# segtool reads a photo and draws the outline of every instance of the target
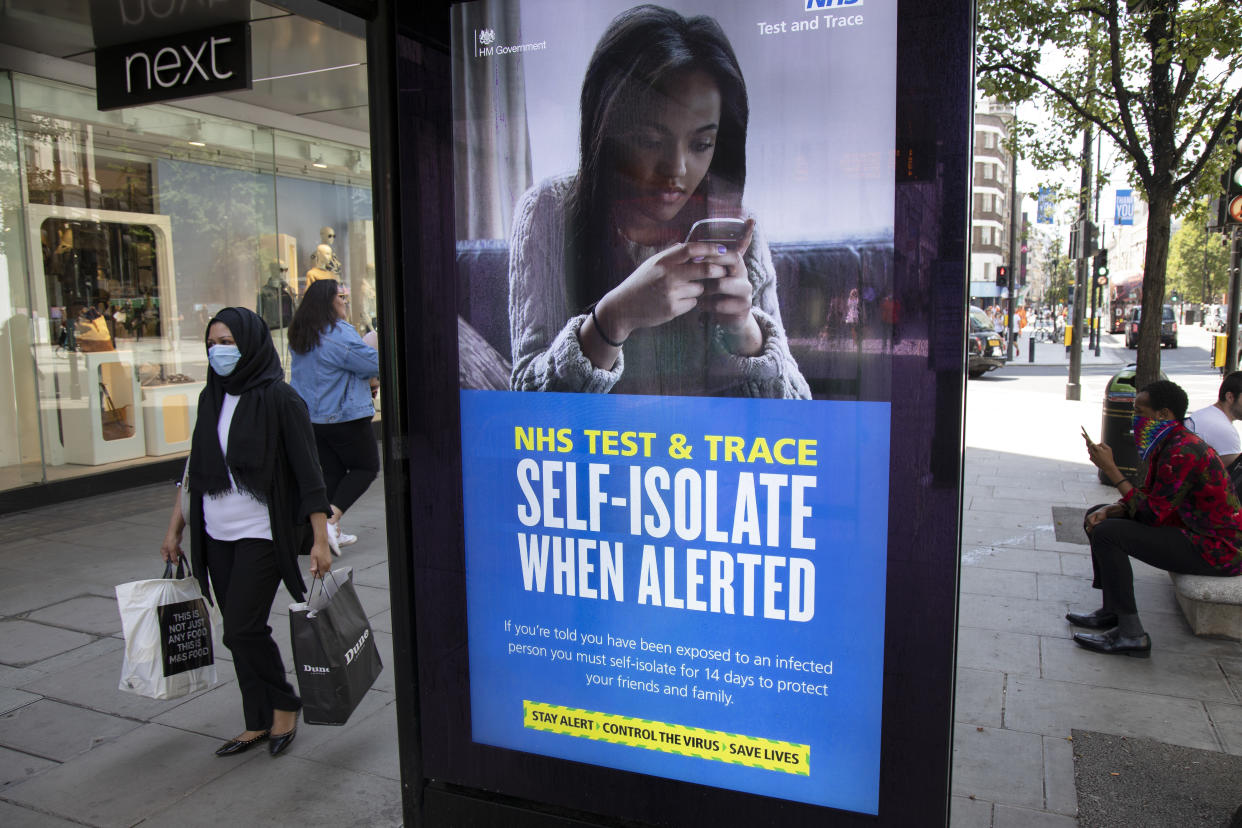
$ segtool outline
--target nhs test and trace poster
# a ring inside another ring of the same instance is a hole
[[[453,59],[462,443],[472,738],[478,743],[874,815],[878,810],[890,423],[889,358],[901,349],[900,300],[891,287],[896,8],[878,0],[785,0],[775,3],[681,3],[639,8],[629,3],[489,0],[455,6]],[[691,249],[683,235],[695,219],[715,217],[747,220],[743,238]],[[633,296],[655,285],[676,296],[657,313]]]

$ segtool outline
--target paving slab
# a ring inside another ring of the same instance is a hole
[[[0,611],[0,615],[15,616],[83,595],[110,596],[115,600],[114,585],[92,577],[88,579],[70,579],[60,570],[47,571],[41,570],[24,572],[16,569],[0,566]]]
[[[1206,655],[1188,655],[1166,647],[1153,648],[1150,659],[1104,656],[1078,647],[1050,646],[1044,651],[1042,662],[1044,678],[1090,685],[1137,691],[1159,695],[1209,701],[1236,702],[1235,697],[1216,659]]]
[[[0,687],[0,714],[4,714],[33,703],[39,700],[42,696],[12,688]]]
[[[156,716],[151,720],[157,723],[225,740],[233,737],[245,729],[240,690],[233,676],[231,665],[225,662],[217,665],[219,674],[228,678],[209,690],[198,694],[181,704]]]
[[[1015,730],[1055,737],[1065,737],[1075,728],[1147,738],[1168,743],[1210,750],[1219,748],[1202,702],[1152,694],[1021,676],[1010,676],[1007,686],[1005,714],[1005,727]],[[1100,654],[1099,658],[1120,658]],[[1064,646],[1075,646],[1069,641]]]
[[[996,545],[962,545],[962,565],[998,569],[1014,570],[1030,572],[1062,572],[1061,553],[1037,550],[1031,548],[1018,548]]]
[[[1005,675],[993,671],[977,670],[959,667],[956,678],[955,713],[955,721],[1001,728]]]
[[[269,757],[257,753],[223,760],[213,755],[217,741],[156,724],[146,724],[74,760],[5,789],[3,796],[15,804],[26,805],[60,817],[103,828],[126,828],[184,799],[187,794],[208,785],[224,774],[253,759],[270,761]],[[239,807],[251,807],[264,799],[258,788]],[[258,822],[242,818],[220,819],[217,824],[254,825]],[[275,798],[282,803],[287,800],[283,796]]]
[[[189,700],[192,696],[171,700],[154,700],[119,690],[119,683],[122,666],[121,652],[117,651],[104,654],[41,678],[23,687],[25,690],[87,709],[132,719],[147,721],[170,709]]]
[[[960,582],[960,592],[965,593],[1000,596],[1008,596],[1033,599],[1037,598],[1037,573],[987,568],[982,566],[966,566],[961,569]]]
[[[87,661],[109,654],[115,658],[117,667],[118,679],[124,647],[124,640],[113,637],[103,637],[83,646],[35,663],[25,668],[25,673],[35,677],[31,681],[37,680],[49,675],[56,674]],[[32,682],[25,682],[18,687]]]
[[[1040,668],[1039,641],[1038,636],[977,628],[959,627],[958,644],[958,667],[1038,676]]]
[[[974,796],[997,803],[1015,804],[1042,809],[1044,802],[1042,738],[1037,734],[958,723],[954,727],[954,753],[953,794],[959,796]]]
[[[1010,806],[998,803],[995,808],[993,820],[993,828],[1078,828],[1079,823],[1076,817]]]
[[[397,724],[395,699],[389,694],[372,691],[367,694],[346,725],[340,728],[304,726],[309,731],[318,731],[303,758],[325,764],[398,781],[400,780],[400,764],[398,751],[376,751],[375,746],[383,743]]]
[[[1206,706],[1208,715],[1214,725],[1225,751],[1232,755],[1242,756],[1242,706],[1235,704],[1229,704],[1208,702]]]
[[[142,823],[143,828],[216,828],[223,825],[323,826],[369,828],[395,828],[402,824],[400,789],[390,779],[340,768],[325,771],[323,765],[294,756],[282,756],[275,759],[262,755],[174,804],[169,804]],[[270,796],[272,790],[280,790],[280,796]]]
[[[48,759],[0,746],[0,796],[4,795],[3,789],[9,785],[27,780],[51,768],[56,767],[58,763]],[[3,811],[0,811],[0,824],[9,825],[13,824],[4,821]]]
[[[24,667],[91,643],[97,638],[88,634],[56,628],[23,620],[8,619],[0,621],[0,662],[10,666]]]
[[[24,617],[28,620],[96,635],[116,635],[122,631],[122,623],[118,606],[115,596],[108,598],[92,595],[83,595],[30,612]]]
[[[977,595],[963,595],[960,600],[959,625],[965,626],[1037,635],[1068,637],[1068,623],[1064,619],[1065,608],[1063,602],[1043,601],[1005,596]]]
[[[965,796],[952,796],[950,807],[950,828],[991,828],[993,804],[989,801]]]
[[[1075,816],[1078,811],[1074,774],[1072,741],[1067,738],[1044,736],[1043,741],[1044,758],[1045,804],[1047,810],[1069,816]]]
[[[0,745],[57,762],[65,762],[119,737],[140,726],[139,722],[108,715],[47,699],[43,699],[0,716]]]

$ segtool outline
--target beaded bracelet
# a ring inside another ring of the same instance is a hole
[[[624,345],[624,340],[618,342],[609,337],[603,330],[596,314],[596,309],[594,305],[591,308],[591,317],[593,321],[596,332],[607,344],[615,348],[620,348]]]

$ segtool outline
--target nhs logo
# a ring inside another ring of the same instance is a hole
[[[855,7],[864,5],[864,0],[805,0],[805,6],[804,11],[809,12],[817,12],[829,10],[840,7]]]

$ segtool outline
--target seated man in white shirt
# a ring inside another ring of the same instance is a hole
[[[1242,371],[1235,371],[1225,377],[1219,388],[1217,402],[1194,412],[1187,417],[1186,425],[1216,451],[1232,478],[1237,477],[1232,466],[1242,452],[1242,440],[1234,423],[1242,418]]]

